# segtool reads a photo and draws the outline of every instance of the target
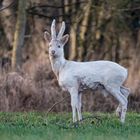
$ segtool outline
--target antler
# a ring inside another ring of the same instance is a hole
[[[51,31],[52,39],[56,39],[56,34],[55,23],[55,19],[54,19],[51,26]]]
[[[65,30],[65,22],[63,20],[62,25],[57,37],[58,39],[62,38],[63,35]]]

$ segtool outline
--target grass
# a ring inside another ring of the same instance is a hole
[[[100,120],[100,121],[94,118],[90,119],[86,119],[86,120],[81,122],[77,125],[73,125],[71,122],[71,114],[51,114],[48,116],[44,113],[31,112],[27,113],[2,113],[1,111],[0,116],[0,139],[3,140],[67,140],[88,140],[92,139],[101,140],[125,140],[123,139],[132,140],[139,140],[140,138],[140,114],[136,113],[128,113],[127,116],[126,122],[123,126],[119,121],[118,118],[113,114],[109,114],[97,113],[95,114],[99,116]],[[89,116],[92,114],[88,113],[85,113],[84,116]]]

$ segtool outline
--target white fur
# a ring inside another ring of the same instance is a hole
[[[68,35],[63,35],[65,28],[65,26],[64,21],[58,36],[56,36],[55,25],[55,20],[53,20],[51,28],[51,32],[52,36],[50,41],[49,38],[48,33],[45,33],[46,37],[45,38],[49,40],[49,56],[52,68],[62,89],[67,91],[70,93],[71,97],[71,102],[73,118],[73,122],[77,122],[76,114],[76,110],[78,114],[78,120],[82,120],[81,110],[82,102],[81,104],[81,99],[82,93],[85,89],[89,88],[93,90],[100,89],[102,93],[106,96],[106,95],[111,94],[118,100],[119,104],[118,109],[117,107],[116,114],[120,116],[122,124],[125,120],[125,116],[127,109],[127,102],[128,104],[127,98],[129,94],[129,90],[122,86],[127,77],[127,69],[126,69],[118,64],[110,61],[102,61],[80,62],[70,61],[65,59],[64,56],[64,48],[63,48],[68,39]],[[52,53],[55,51],[55,54]]]

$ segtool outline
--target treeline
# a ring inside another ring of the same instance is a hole
[[[22,69],[23,66],[29,63],[32,65],[32,62],[38,59],[45,59],[48,63],[48,59],[47,55],[48,49],[43,38],[43,32],[46,30],[50,30],[50,25],[54,17],[59,24],[63,20],[65,21],[67,26],[66,33],[70,33],[70,40],[65,48],[65,52],[66,58],[73,60],[82,61],[105,59],[109,60],[114,61],[123,65],[129,69],[129,78],[127,84],[131,89],[133,93],[139,93],[140,87],[140,81],[139,83],[140,75],[140,16],[140,1],[138,0],[79,0],[55,0],[51,1],[43,0],[0,0],[0,47],[1,69],[11,69],[15,70]]]

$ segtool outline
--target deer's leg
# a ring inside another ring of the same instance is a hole
[[[76,122],[77,120],[76,114],[76,110],[78,106],[78,90],[75,88],[71,88],[70,91],[71,98],[71,102],[72,112],[73,122]]]
[[[130,90],[127,88],[123,86],[120,87],[120,91],[127,99],[129,95],[130,94]]]
[[[126,114],[128,101],[126,97],[120,93],[120,94],[124,100],[125,104],[122,104],[121,109],[121,122],[124,123],[125,121],[125,116]]]
[[[78,96],[78,107],[77,105],[78,118],[79,121],[82,120],[81,108],[82,106],[82,93],[79,93]]]
[[[129,95],[129,89],[125,88],[127,87],[122,86],[120,87],[120,91],[127,99]],[[119,104],[116,110],[116,115],[120,117],[122,110],[122,108],[121,104]]]
[[[121,117],[122,108],[120,102],[116,110],[116,116]]]
[[[120,88],[114,88],[113,86],[111,87],[107,87],[107,90],[118,100],[122,107],[121,114],[121,122],[124,123],[125,121],[125,117],[127,109],[127,102],[128,102],[126,97],[120,92]]]

